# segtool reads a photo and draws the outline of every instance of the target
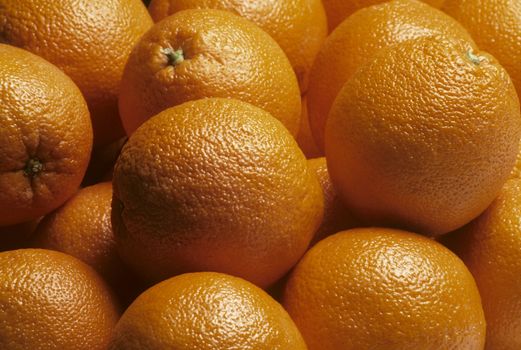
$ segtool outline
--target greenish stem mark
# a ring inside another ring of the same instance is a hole
[[[27,161],[25,168],[23,169],[24,173],[24,175],[31,177],[32,177],[36,175],[42,171],[44,167],[42,163],[37,159],[33,158],[32,158]]]
[[[182,49],[173,50],[172,48],[164,48],[162,51],[164,55],[168,58],[168,64],[174,66],[178,65],[179,64],[184,61],[184,54]]]
[[[472,49],[470,49],[467,51],[467,55],[468,57],[474,64],[479,65],[484,59],[484,57],[474,54]]]

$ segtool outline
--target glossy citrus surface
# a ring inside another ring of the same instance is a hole
[[[114,327],[119,317],[119,311],[109,289],[93,269],[79,260],[63,253],[39,249],[23,249],[0,253],[0,348],[4,350],[35,349],[92,350],[101,350],[106,349]]]
[[[213,98],[189,102],[166,110],[148,121],[130,137],[117,162],[114,174],[113,225],[120,254],[125,261],[147,278],[156,281],[184,272],[203,271],[218,271],[242,277],[265,288],[287,272],[303,254],[321,220],[323,207],[323,198],[318,180],[307,166],[306,160],[293,138],[280,122],[258,107],[237,100]]]
[[[266,110],[283,123],[293,135],[297,134],[300,122],[301,104],[298,82],[291,66],[285,54],[275,41],[264,31],[248,20],[226,11],[210,9],[193,9],[179,12],[158,23],[144,35],[132,52],[125,69],[119,101],[119,108],[125,129],[129,135],[146,120],[167,108],[192,100],[208,97],[234,98],[250,103]]]
[[[87,167],[92,146],[92,128],[87,106],[79,90],[69,77],[54,66],[41,58],[24,50],[0,43],[0,226],[11,225],[36,219],[59,206],[77,191]]]
[[[302,93],[307,90],[307,76],[316,55],[327,33],[327,20],[321,0],[258,0],[254,1],[232,0],[152,0],[149,6],[149,10],[154,20],[158,21],[179,11],[196,8],[210,8],[230,11],[251,21],[268,33],[280,46],[286,54],[296,74]]]
[[[285,310],[280,305],[261,289],[242,279],[219,273],[204,272],[186,274],[169,279],[151,288],[141,295],[128,309],[118,323],[110,349],[114,350],[119,349],[131,350],[146,349],[206,350],[217,349],[244,350],[303,350],[307,348],[297,328]]]
[[[324,134],[327,118],[331,107],[342,86],[351,78],[358,68],[367,62],[382,49],[394,44],[417,38],[436,35],[440,35],[472,41],[470,36],[463,27],[448,15],[419,1],[413,0],[394,0],[359,10],[343,23],[328,37],[316,58],[310,76],[310,85],[308,93],[308,109],[311,129],[316,142],[320,149],[324,150]]]
[[[396,226],[431,235],[443,234],[464,225],[484,211],[496,196],[512,170],[518,150],[521,123],[519,102],[514,87],[505,71],[492,56],[472,49],[465,41],[451,41],[441,38],[421,38],[398,44],[381,52],[371,62],[359,69],[339,94],[331,111],[326,130],[326,156],[332,181],[346,204],[358,217],[373,225]]]
[[[344,231],[324,239],[307,252],[289,278],[284,297],[284,305],[300,330],[310,350],[384,349],[389,350],[424,349],[483,349],[485,340],[485,321],[477,287],[469,271],[458,257],[441,245],[429,239],[409,232],[379,228],[367,228]]]

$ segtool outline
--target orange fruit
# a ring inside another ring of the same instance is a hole
[[[62,253],[38,249],[24,249],[0,253],[0,348],[4,350],[31,349],[31,350],[48,349],[101,350],[106,348],[119,316],[117,307],[108,288],[100,277],[89,266],[70,256]]]
[[[88,108],[79,90],[71,80],[57,68],[41,58],[21,49],[6,45],[0,44],[0,123],[0,226],[12,225],[36,219],[58,207],[77,191],[86,170],[92,146],[92,131]]]
[[[307,84],[308,74],[314,59],[327,35],[327,19],[321,0],[266,0],[248,1],[226,0],[152,0],[149,6],[150,13],[155,21],[161,20],[168,16],[183,10],[198,8],[209,8],[230,11],[253,22],[270,35],[280,46],[287,56],[296,74],[302,92],[307,91]]]
[[[283,304],[301,332],[310,350],[391,349],[483,349],[485,341],[485,321],[478,291],[474,279],[461,260],[442,245],[426,237],[403,231],[380,228],[367,228],[345,231],[326,238],[309,250],[293,271],[286,286]]]
[[[59,251],[75,257],[94,268],[121,296],[124,300],[128,301],[137,295],[139,288],[139,284],[130,271],[122,262],[117,252],[111,221],[112,183],[106,182],[83,188],[60,208],[44,217],[38,226],[33,238],[33,243],[36,247]]]
[[[351,80],[346,83],[336,99],[328,119],[326,134],[326,157],[331,178],[342,199],[355,216],[372,225],[404,228],[431,235],[439,235],[463,226],[484,211],[497,195],[512,169],[518,150],[521,128],[520,106],[515,89],[506,72],[491,55],[476,51],[465,42],[433,38],[420,38],[399,44],[382,51],[371,61],[357,71]]]
[[[250,21],[226,11],[207,9],[193,9],[179,12],[158,23],[144,35],[132,52],[123,75],[119,106],[124,127],[129,135],[145,121],[163,110],[181,103],[206,97],[216,97],[235,98],[263,108],[284,124],[293,135],[297,133],[300,121],[301,106],[300,93],[296,77],[285,54],[270,36]]]
[[[351,78],[358,68],[367,62],[378,52],[384,48],[404,41],[422,37],[440,35],[472,41],[471,37],[462,26],[449,16],[441,11],[415,0],[396,0],[369,7],[358,11],[341,24],[327,39],[317,56],[310,74],[310,86],[308,92],[308,103],[310,124],[313,135],[320,149],[324,150],[324,135],[327,118],[334,100],[344,84]],[[348,0],[345,4],[353,2]]]
[[[168,109],[151,119],[135,132],[124,147],[115,167],[112,220],[119,252],[124,261],[149,280],[158,281],[180,273],[200,271],[214,271],[232,274],[266,287],[284,275],[304,253],[322,217],[323,199],[319,183],[307,166],[306,160],[293,138],[280,122],[262,109],[237,100],[213,98],[193,101]]]
[[[521,2],[518,0],[447,0],[442,8],[442,10],[449,14],[462,24],[470,33],[480,48],[492,54],[507,71],[516,87],[518,95],[521,95]]]
[[[307,103],[307,99],[304,95],[302,98],[302,112],[299,131],[296,138],[298,144],[301,149],[307,158],[314,158],[318,157],[323,156],[323,152],[318,148],[311,132],[308,115]]]
[[[506,183],[498,197],[486,211],[475,220],[457,232],[446,237],[447,245],[453,249],[465,263],[474,276],[481,295],[487,326],[487,349],[497,349],[512,350],[521,348],[521,306],[519,300],[521,293],[521,283],[518,277],[521,272],[521,229],[519,225],[519,218],[521,214],[521,179],[513,179]]]
[[[46,59],[64,71],[78,86],[86,99],[91,115],[94,131],[94,142],[96,146],[102,146],[116,140],[124,135],[117,108],[117,98],[124,66],[132,48],[145,31],[154,24],[141,0],[64,0],[58,1],[36,0],[2,0],[0,8],[0,41],[26,49]]]
[[[357,11],[361,9],[369,6],[378,4],[386,2],[386,0],[322,0],[326,13],[328,21],[330,33],[338,26],[347,18]],[[441,7],[445,0],[422,0],[426,3],[432,6],[437,8]]]
[[[218,273],[201,272],[186,274],[169,279],[154,286],[139,296],[123,315],[117,325],[109,350],[154,349],[204,350],[219,349],[270,350],[275,349],[286,350],[308,350],[297,328],[285,310],[263,290],[242,279]]]
[[[317,176],[323,192],[324,198],[324,213],[322,222],[315,234],[311,244],[313,244],[330,235],[340,231],[362,226],[352,215],[343,203],[332,183],[328,172],[326,160],[323,156],[319,158],[311,159],[308,160],[308,165],[310,168]]]
[[[521,140],[519,146],[519,151],[517,155],[515,164],[510,174],[510,178],[521,178]]]

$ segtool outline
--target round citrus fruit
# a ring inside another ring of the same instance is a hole
[[[297,133],[300,121],[301,106],[300,93],[296,77],[285,54],[270,36],[250,21],[226,11],[209,9],[193,9],[179,12],[159,22],[143,36],[131,54],[124,73],[119,101],[120,112],[125,129],[129,135],[146,120],[167,108],[192,100],[208,97],[235,98],[263,108],[284,124],[293,135]]]
[[[153,349],[200,350],[227,349],[256,350],[308,350],[297,328],[285,310],[263,290],[242,279],[219,273],[200,272],[186,274],[169,279],[154,286],[142,294],[126,311],[116,326],[113,339],[109,348],[113,350]]]
[[[491,55],[473,50],[467,42],[447,40],[439,37],[413,39],[382,51],[367,64],[360,68],[341,90],[331,110],[326,129],[326,157],[331,178],[341,197],[355,216],[372,225],[398,227],[430,235],[446,233],[464,225],[483,212],[497,195],[513,168],[518,149],[521,129],[520,107],[515,89],[506,72]]]
[[[342,201],[337,192],[334,188],[328,172],[326,160],[323,156],[319,158],[311,159],[308,160],[308,165],[312,171],[314,171],[317,176],[323,191],[324,199],[324,212],[323,219],[320,226],[316,231],[311,243],[313,244],[330,235],[340,231],[362,226],[351,214]]]
[[[113,330],[119,316],[118,309],[109,289],[95,271],[77,259],[63,253],[38,249],[24,249],[0,253],[0,349],[5,350],[29,349],[34,350],[45,349],[102,350],[107,348]]]
[[[518,0],[447,0],[442,9],[462,24],[470,33],[480,48],[492,54],[507,71],[517,89],[518,95],[521,95],[521,2]]]
[[[327,38],[314,63],[310,75],[310,84],[308,92],[308,103],[310,124],[313,135],[319,148],[324,150],[324,134],[327,118],[334,100],[344,84],[352,77],[356,70],[382,49],[397,43],[421,37],[440,35],[472,41],[471,37],[459,23],[441,11],[415,0],[395,0],[359,10],[345,21]]]
[[[183,10],[198,8],[210,8],[230,11],[251,21],[268,33],[280,46],[286,54],[296,74],[302,92],[306,92],[308,74],[314,59],[327,34],[327,20],[321,0],[264,0],[248,1],[226,0],[152,0],[148,8],[154,20],[158,21],[168,16]]]
[[[119,252],[123,259],[142,275],[155,282],[183,272],[210,271],[224,272],[241,277],[265,287],[276,281],[290,269],[304,253],[321,220],[323,207],[323,198],[318,180],[307,166],[306,160],[292,136],[282,124],[262,109],[241,101],[230,99],[213,98],[193,101],[168,109],[148,121],[131,136],[117,161],[114,173],[113,223]]]
[[[487,324],[487,337],[486,341],[487,349],[496,349],[513,350],[521,348],[521,306],[519,298],[521,294],[521,282],[518,277],[521,272],[521,229],[519,225],[519,219],[521,215],[521,179],[512,179],[506,183],[498,197],[486,211],[475,220],[457,232],[447,236],[448,244],[462,259],[472,273],[478,286],[481,296]]]
[[[307,104],[307,100],[306,96],[303,96],[302,101],[302,112],[299,131],[296,137],[297,142],[299,146],[307,158],[314,158],[323,156],[323,152],[318,148],[311,132],[309,122]]]
[[[83,188],[63,205],[55,211],[47,215],[39,224],[33,237],[33,245],[40,248],[60,251],[75,257],[94,268],[125,301],[129,301],[138,294],[139,284],[133,275],[121,260],[117,252],[111,222],[112,183],[106,182]]]
[[[358,10],[369,6],[378,4],[386,2],[388,0],[322,0],[326,13],[328,21],[329,27],[329,31],[331,32],[345,20]],[[439,9],[445,0],[422,0],[426,3]]]
[[[124,66],[132,48],[145,31],[154,24],[141,0],[62,0],[58,1],[36,0],[2,0],[0,4],[0,41],[26,49],[46,59],[64,71],[79,87],[86,99],[91,115],[94,131],[95,146],[102,146],[124,135],[117,109],[117,98]]]
[[[0,43],[0,226],[12,225],[36,219],[58,207],[77,191],[86,170],[92,146],[92,129],[88,108],[78,88],[63,72],[43,59],[24,50]]]
[[[471,274],[460,259],[449,250],[431,239],[404,231],[380,228],[368,228],[345,231],[326,238],[309,250],[293,271],[286,286],[283,304],[301,332],[310,350],[387,349],[391,350],[418,349],[432,350],[445,349],[483,349],[485,341],[485,320],[477,287]]]

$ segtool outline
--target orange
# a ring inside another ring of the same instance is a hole
[[[308,165],[312,171],[316,174],[321,185],[324,197],[324,213],[322,222],[315,234],[311,244],[313,244],[330,235],[340,231],[362,226],[357,219],[352,216],[352,215],[343,203],[332,183],[328,172],[326,160],[323,156],[319,158],[311,159],[308,160]]]
[[[106,182],[90,186],[82,189],[57,210],[47,215],[39,224],[33,238],[33,243],[36,247],[60,251],[75,257],[94,268],[125,300],[132,299],[138,291],[139,284],[127,267],[123,264],[117,252],[111,222],[112,183]]]
[[[439,235],[463,226],[484,211],[497,195],[512,170],[518,150],[521,128],[520,106],[515,89],[506,72],[491,55],[475,50],[465,42],[438,38],[420,38],[399,44],[382,51],[370,62],[359,69],[338,95],[330,113],[326,131],[326,156],[331,179],[344,202],[354,214],[369,224],[404,228],[431,235]]]
[[[521,348],[521,305],[518,298],[521,293],[521,283],[518,277],[521,272],[521,229],[519,225],[519,218],[521,214],[521,179],[514,179],[507,182],[498,197],[486,211],[475,220],[457,232],[447,236],[447,243],[462,259],[474,276],[480,292],[487,323],[487,349],[494,349],[515,350]]]
[[[519,150],[519,151],[517,155],[516,160],[514,167],[511,172],[510,177],[511,178],[521,178],[521,141],[520,139]]]
[[[314,158],[318,157],[323,156],[323,152],[318,148],[311,132],[308,115],[307,102],[307,98],[303,95],[302,102],[302,112],[299,131],[296,138],[298,144],[301,149],[307,158]]]
[[[12,225],[36,219],[46,214],[62,204],[78,189],[88,164],[92,145],[92,128],[87,106],[78,88],[66,75],[57,68],[41,58],[21,49],[6,45],[0,43],[0,212],[0,226]]]
[[[244,278],[262,287],[266,287],[284,275],[304,253],[322,218],[323,198],[318,180],[307,166],[307,162],[296,142],[282,124],[262,109],[238,100],[214,98],[193,101],[168,109],[151,119],[135,132],[124,147],[115,167],[112,220],[119,252],[124,261],[149,280],[158,281],[183,272],[208,271],[224,272]]]
[[[308,73],[315,57],[327,34],[327,20],[321,0],[264,0],[248,1],[226,0],[152,0],[148,8],[154,20],[158,21],[168,16],[183,10],[198,8],[210,8],[230,11],[251,21],[268,33],[280,46],[287,56],[293,68],[298,79],[301,91],[305,92],[307,88]]]
[[[77,259],[62,253],[38,249],[23,249],[0,253],[0,349],[7,350],[29,349],[34,350],[46,349],[97,350],[106,349],[119,315],[117,307],[108,288],[94,270]]]
[[[442,9],[461,23],[470,33],[480,48],[492,54],[507,71],[516,87],[518,95],[521,95],[521,2],[518,0],[447,0]]]
[[[347,18],[349,17],[358,10],[369,6],[386,2],[386,0],[322,0],[326,13],[328,21],[329,27],[329,31],[331,32]],[[445,0],[422,0],[426,3],[432,6],[437,8],[441,7]]]
[[[114,141],[124,135],[117,109],[117,98],[124,66],[132,48],[140,37],[154,24],[141,0],[62,0],[58,1],[38,0],[2,0],[0,6],[0,41],[29,50],[51,62],[64,71],[78,85],[88,104],[92,119],[95,145],[102,146]]]
[[[301,107],[300,93],[296,77],[285,54],[270,36],[250,21],[226,11],[207,9],[193,9],[179,12],[158,23],[144,35],[132,52],[123,75],[119,106],[123,124],[128,135],[135,131],[143,122],[165,109],[188,101],[208,97],[234,98],[250,103],[266,110],[283,123],[294,136],[299,130]]]
[[[308,103],[310,124],[313,135],[320,149],[324,150],[324,133],[328,115],[335,98],[342,87],[353,75],[357,69],[368,61],[377,53],[384,48],[404,41],[426,36],[441,35],[472,41],[471,37],[462,26],[449,16],[444,13],[421,2],[414,0],[395,0],[363,9],[358,11],[341,24],[326,40],[315,61],[310,76],[310,86],[308,92]],[[351,0],[344,3],[352,3]]]
[[[397,350],[414,349],[483,349],[485,341],[485,321],[478,291],[474,279],[461,260],[442,245],[428,238],[404,231],[380,228],[367,228],[344,231],[324,239],[307,252],[292,273],[286,286],[283,304],[301,332],[310,350],[393,349]]]
[[[150,349],[207,350],[222,349],[261,350],[308,350],[297,328],[285,310],[263,290],[242,279],[218,273],[201,272],[186,274],[169,279],[154,286],[142,294],[126,311],[118,323],[109,349],[114,350],[123,349],[127,350]]]

